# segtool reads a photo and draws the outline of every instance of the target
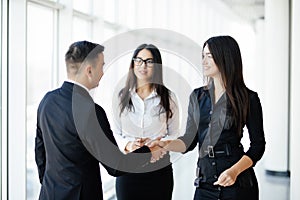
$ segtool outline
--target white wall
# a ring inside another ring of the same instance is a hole
[[[266,82],[264,115],[265,125],[265,134],[267,143],[265,157],[265,166],[268,171],[284,173],[288,171],[288,122],[289,124],[288,118],[289,112],[288,108],[289,96],[289,1],[283,0],[279,0],[275,1],[271,0],[265,0],[265,7],[265,66],[266,74],[265,78]]]
[[[299,54],[300,50],[300,11],[299,13],[300,7],[300,1],[294,0],[292,3],[292,25],[291,23],[292,28],[291,53],[291,102],[290,100],[291,106],[291,111],[290,115],[291,119],[290,126],[290,167],[291,171],[290,188],[290,199],[293,200],[300,199],[300,192],[299,188],[300,182],[300,163],[299,158],[300,144],[299,146],[300,136],[299,132],[300,130],[300,122],[299,124],[300,118],[300,91],[299,87],[300,81],[299,77],[300,73],[300,58]]]

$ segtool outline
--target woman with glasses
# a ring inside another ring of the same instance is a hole
[[[202,57],[203,73],[207,80],[207,84],[203,87],[195,89],[191,95],[189,104],[187,125],[185,134],[177,139],[172,141],[155,141],[150,146],[158,145],[169,151],[186,152],[193,150],[198,143],[199,151],[199,156],[197,164],[196,177],[194,184],[197,188],[193,200],[231,199],[229,200],[255,200],[259,199],[258,184],[253,168],[263,155],[265,148],[265,140],[263,126],[263,118],[260,100],[257,93],[247,88],[243,79],[241,53],[237,42],[231,36],[219,36],[208,39],[203,46]],[[243,134],[243,129],[246,125],[250,140],[250,146],[248,150],[244,151],[241,141]]]
[[[169,139],[174,139],[178,138],[179,120],[178,110],[174,94],[163,84],[163,74],[161,54],[157,47],[151,44],[141,44],[134,52],[130,65],[126,83],[124,88],[120,92],[118,97],[119,99],[118,116],[115,120],[114,135],[120,149],[125,153],[131,152],[139,148],[153,140],[159,138],[162,140]],[[118,200],[152,200],[157,199],[168,200],[172,200],[173,182],[173,173],[169,153],[156,162],[145,167],[145,171],[141,173],[129,173],[116,179],[116,192]]]

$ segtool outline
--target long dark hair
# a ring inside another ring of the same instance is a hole
[[[132,59],[136,57],[141,50],[145,49],[151,52],[153,59],[154,63],[152,80],[151,81],[151,87],[156,90],[157,93],[161,98],[160,104],[165,111],[167,120],[172,117],[173,113],[170,107],[170,100],[172,100],[170,97],[170,90],[164,86],[163,81],[162,61],[160,52],[157,47],[151,44],[143,44],[139,46],[138,46],[136,50],[134,52],[131,61],[125,87],[121,90],[119,94],[120,100],[120,116],[126,107],[129,111],[134,111],[134,107],[131,99],[131,95],[130,91],[134,89],[136,89],[137,83],[137,77],[135,76],[133,68],[134,68],[134,64]],[[160,114],[162,112],[161,108],[160,110]]]
[[[242,128],[246,121],[247,114],[249,106],[248,89],[245,85],[242,72],[243,70],[242,60],[239,46],[235,39],[230,36],[219,36],[215,37],[211,37],[203,44],[203,50],[206,44],[221,74],[222,79],[225,87],[226,93],[229,99],[229,102],[232,107],[233,115],[234,122],[238,129],[238,135],[242,135]]]

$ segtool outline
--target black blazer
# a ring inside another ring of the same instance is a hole
[[[248,110],[246,122],[243,127],[247,127],[250,139],[250,147],[245,153],[241,143],[242,135],[238,135],[238,128],[234,125],[232,117],[232,108],[228,100],[226,93],[223,94],[216,104],[213,104],[214,100],[213,92],[211,89],[207,90],[202,87],[194,90],[190,97],[187,125],[185,135],[178,138],[184,142],[187,147],[187,152],[193,150],[198,143],[199,153],[198,164],[198,175],[201,182],[210,184],[213,187],[212,185],[223,171],[229,168],[239,160],[244,155],[249,156],[253,162],[253,166],[260,160],[264,153],[266,141],[264,136],[262,107],[257,93],[248,89],[249,101],[249,110]],[[252,166],[238,176],[235,185],[244,189],[253,185],[258,183],[257,182]],[[255,194],[253,193],[252,199],[256,199],[256,195],[258,198],[258,189]],[[210,150],[215,154],[209,153],[209,146],[214,147]],[[218,191],[215,187],[215,191],[218,195],[220,191]]]
[[[39,199],[44,200],[58,200],[62,199],[71,200],[103,200],[101,179],[99,165],[99,161],[103,157],[109,157],[113,152],[112,163],[108,164],[114,168],[104,165],[110,175],[117,176],[121,175],[123,172],[116,170],[119,166],[134,162],[141,168],[150,161],[150,154],[146,154],[137,163],[134,155],[125,155],[118,151],[106,148],[103,148],[103,144],[99,140],[103,141],[109,139],[115,145],[117,145],[113,136],[105,111],[98,105],[94,103],[86,90],[76,85],[76,92],[74,83],[64,82],[61,88],[55,90],[47,93],[39,105],[37,116],[37,125],[35,143],[35,157],[38,168],[40,182],[42,183]],[[74,116],[74,98],[81,97],[90,100],[93,104],[96,121],[101,127],[105,135],[97,134],[95,145],[89,148],[88,144],[94,139],[89,137],[87,133],[86,139],[83,132],[80,137]],[[150,152],[149,147],[143,147],[137,152]]]

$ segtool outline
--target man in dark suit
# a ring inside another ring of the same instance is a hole
[[[42,100],[39,106],[37,116],[37,123],[35,147],[35,156],[38,169],[40,182],[42,183],[39,199],[44,200],[102,200],[103,198],[100,172],[99,165],[99,160],[104,166],[110,175],[118,176],[126,172],[139,172],[149,167],[149,160],[158,160],[165,152],[157,147],[150,149],[144,146],[132,153],[125,155],[121,153],[117,147],[104,110],[99,105],[95,104],[89,93],[90,90],[98,86],[100,80],[103,75],[104,56],[103,54],[104,46],[86,41],[80,41],[72,44],[66,54],[65,58],[67,70],[68,80],[64,82],[61,88],[48,92]]]

